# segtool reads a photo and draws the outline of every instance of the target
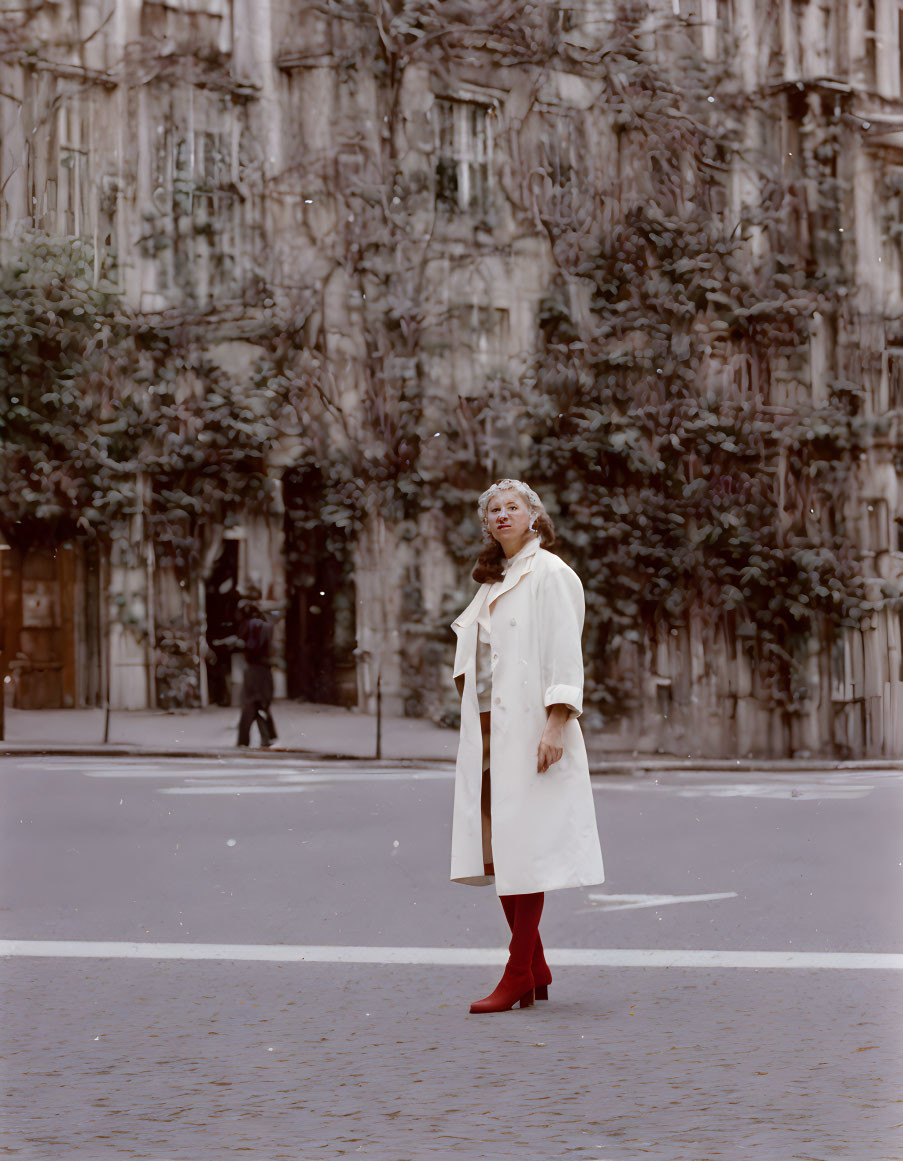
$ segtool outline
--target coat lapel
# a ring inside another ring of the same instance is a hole
[[[460,631],[468,627],[477,621],[489,591],[493,586],[489,584],[482,584],[471,602],[467,607],[452,624],[452,628],[460,635]]]
[[[471,603],[453,623],[452,627],[460,638],[464,630],[481,621],[488,632],[489,626],[489,615],[494,604],[503,595],[515,587],[521,579],[532,571],[536,555],[540,547],[539,539],[535,538],[514,560],[506,571],[501,581],[493,584],[485,583],[481,585]]]
[[[539,547],[538,540],[532,543],[536,546],[516,559],[507,570],[501,582],[492,586],[488,596],[487,606],[489,612],[500,597],[510,591],[527,575],[532,571]]]

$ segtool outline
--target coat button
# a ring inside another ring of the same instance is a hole
[[[494,704],[498,706],[502,705],[501,704],[501,698],[497,696],[494,700]]]
[[[517,626],[517,622],[516,618],[512,617],[510,623],[512,627],[516,627]]]

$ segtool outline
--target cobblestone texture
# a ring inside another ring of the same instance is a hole
[[[550,1003],[491,1017],[469,1017],[466,1004],[494,983],[492,969],[407,968],[21,960],[5,965],[7,1074],[11,1092],[4,1155],[25,1159],[189,1161],[246,1157],[268,1161],[361,1156],[397,1161],[430,1158],[600,1158],[609,1161],[745,1161],[900,1161],[903,1117],[903,982],[890,973],[558,969]]]

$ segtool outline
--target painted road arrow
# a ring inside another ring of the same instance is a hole
[[[607,911],[647,908],[654,908],[676,904],[719,900],[738,897],[736,892],[715,893],[691,895],[639,894],[588,894],[588,900],[597,908]]]

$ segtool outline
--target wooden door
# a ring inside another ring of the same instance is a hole
[[[14,684],[14,704],[17,708],[34,709],[70,707],[75,704],[75,652],[73,606],[76,568],[72,548],[59,548],[4,552],[4,598],[6,665]]]

